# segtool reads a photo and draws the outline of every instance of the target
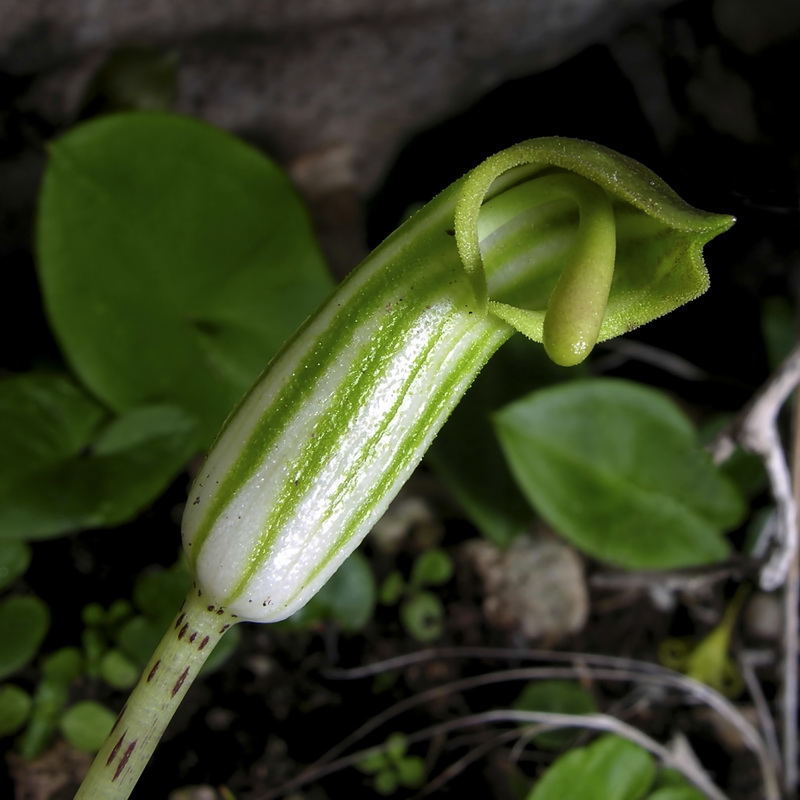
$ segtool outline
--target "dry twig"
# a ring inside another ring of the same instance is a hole
[[[784,618],[780,708],[783,758],[783,782],[786,793],[791,796],[798,786],[798,759],[799,755],[797,722],[798,686],[798,657],[800,653],[798,634],[800,591],[800,568],[798,564],[798,522],[796,498],[800,492],[800,421],[795,410],[792,452],[792,472],[790,472],[778,427],[778,417],[787,399],[800,382],[800,345],[797,345],[772,377],[757,394],[735,422],[718,437],[712,448],[712,454],[718,463],[727,459],[738,444],[761,457],[768,475],[776,509],[775,524],[772,528],[772,550],[760,574],[761,587],[768,591],[782,588]]]
[[[456,681],[403,700],[368,721],[336,746],[296,779],[264,799],[269,800],[319,777],[321,768],[327,775],[331,760],[372,731],[409,709],[442,696],[504,681],[574,677],[579,669],[582,675],[590,664],[593,679],[644,683],[679,690],[693,699],[708,705],[739,730],[743,740],[756,756],[761,770],[765,800],[780,800],[780,791],[772,757],[760,734],[733,704],[713,689],[686,676],[650,662],[604,655],[495,648],[442,648],[413,653],[354,669],[329,671],[329,676],[344,679],[357,679],[431,660],[454,658],[470,658],[555,661],[563,666],[530,667],[502,670]]]

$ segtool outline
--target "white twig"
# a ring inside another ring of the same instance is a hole
[[[774,549],[763,568],[760,577],[761,588],[769,592],[785,584],[797,547],[798,538],[796,509],[790,472],[778,429],[777,418],[786,400],[800,381],[800,346],[797,346],[766,384],[756,395],[735,424],[721,434],[710,449],[717,463],[726,460],[738,443],[745,449],[760,456],[767,471],[778,514],[774,537]]]
[[[796,547],[789,565],[789,571],[783,595],[783,649],[781,670],[782,676],[781,696],[783,753],[784,763],[784,784],[788,796],[796,791],[799,781],[798,766],[800,751],[798,744],[798,703],[800,674],[800,643],[797,639],[800,635],[800,553]],[[795,497],[800,496],[800,401],[796,394],[793,419],[793,439],[792,450],[793,486]]]
[[[602,348],[606,353],[593,361],[592,366],[594,373],[604,373],[630,361],[636,361],[654,366],[669,374],[685,380],[694,381],[707,380],[709,376],[704,370],[685,359],[673,353],[625,336],[603,343]]]
[[[712,448],[712,453],[718,462],[724,461],[734,449],[737,442],[762,458],[768,475],[776,508],[775,526],[764,529],[772,532],[773,550],[761,572],[760,585],[768,591],[783,587],[784,628],[781,673],[781,720],[784,790],[792,796],[798,784],[798,730],[797,707],[799,694],[798,675],[799,642],[800,566],[798,562],[798,522],[796,497],[800,491],[800,418],[797,411],[799,403],[795,404],[792,454],[794,481],[790,472],[778,429],[777,418],[786,400],[800,382],[800,344],[798,344],[764,387],[758,393],[737,422],[720,436]]]
[[[691,783],[712,800],[728,800],[727,796],[691,761],[674,754],[668,749],[637,729],[609,715],[601,714],[572,715],[547,712],[523,711],[504,709],[477,713],[447,721],[407,735],[406,740],[409,745],[473,726],[514,722],[521,723],[531,723],[536,726],[526,733],[534,735],[563,728],[580,728],[613,733],[637,744],[652,753],[666,765],[678,771]],[[312,770],[306,775],[262,796],[261,800],[271,800],[283,796],[312,780],[316,780],[347,767],[355,766],[367,756],[383,749],[380,745],[349,754],[349,755]],[[526,735],[522,730],[518,735]]]
[[[660,759],[665,765],[678,771],[711,800],[728,800],[727,796],[711,781],[705,773],[688,760],[677,757],[668,749],[637,729],[611,716],[603,714],[574,715],[545,712],[509,710],[505,709],[479,713],[437,725],[434,729],[407,736],[409,743],[413,743],[417,736],[424,734],[428,739],[431,733],[441,734],[470,725],[514,722],[533,723],[536,727],[531,733],[536,734],[564,728],[583,728],[613,733],[639,745]]]
[[[760,682],[756,674],[756,668],[759,663],[758,654],[751,651],[743,651],[738,658],[738,665],[751,699],[754,704],[766,749],[776,775],[782,772],[782,758],[774,719]]]
[[[754,753],[758,761],[762,776],[765,800],[781,800],[777,776],[767,747],[756,729],[729,700],[703,683],[653,663],[605,655],[528,650],[513,650],[498,648],[442,648],[410,654],[350,670],[336,670],[331,673],[332,677],[356,679],[434,659],[473,657],[471,658],[531,659],[562,662],[579,661],[592,665],[591,674],[597,680],[625,681],[654,684],[679,690],[714,709],[722,717],[737,728],[746,744]],[[448,694],[501,681],[543,679],[574,676],[575,665],[565,667],[531,667],[511,669],[467,678],[430,690],[400,702],[368,722],[340,744],[346,746],[393,717],[423,702],[427,702],[440,694]],[[342,751],[338,745],[333,750],[334,754]],[[293,781],[287,789],[296,786]],[[322,761],[330,757],[330,752]]]

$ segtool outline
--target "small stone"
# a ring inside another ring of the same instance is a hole
[[[483,583],[485,594],[483,609],[489,623],[500,628],[516,631],[529,640],[543,639],[553,642],[580,630],[586,622],[588,611],[588,595],[582,559],[571,547],[545,532],[519,536],[505,552],[484,539],[468,543],[467,552]]]
[[[749,635],[768,641],[778,641],[782,635],[783,621],[783,613],[779,596],[775,594],[769,594],[761,592],[754,595],[747,604],[744,611],[743,618],[745,629]]]

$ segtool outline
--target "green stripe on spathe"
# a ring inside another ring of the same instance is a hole
[[[452,295],[454,302],[469,303],[470,290],[462,271],[452,237],[441,231],[435,244],[439,257],[431,260],[421,258],[415,262],[415,271],[387,269],[388,278],[395,277],[399,280],[385,280],[358,285],[350,297],[343,298],[339,291],[327,304],[339,306],[329,324],[312,345],[303,342],[308,348],[294,367],[289,370],[290,378],[251,427],[252,432],[246,444],[240,451],[243,455],[230,467],[206,506],[205,514],[192,536],[192,562],[196,563],[198,555],[217,520],[221,518],[230,502],[260,467],[266,454],[275,444],[300,412],[319,381],[351,343],[365,336],[362,328],[366,321],[381,313],[390,305],[400,308],[402,302],[405,317],[416,307],[422,307],[442,298],[443,293]],[[435,272],[430,270],[431,262],[440,268]],[[316,380],[309,380],[308,375],[314,376]],[[302,343],[296,339],[294,346]]]
[[[448,367],[449,380],[441,383],[430,397],[430,405],[425,415],[420,415],[404,437],[402,444],[395,452],[393,460],[382,469],[380,480],[374,483],[368,495],[360,497],[357,511],[351,515],[341,533],[316,564],[296,593],[288,599],[286,606],[291,605],[317,576],[326,570],[333,559],[340,555],[343,549],[352,550],[348,545],[359,533],[381,499],[389,495],[394,483],[402,480],[405,471],[413,468],[420,460],[428,444],[483,366],[497,349],[512,333],[511,329],[493,325],[485,334],[481,335],[457,362]],[[431,369],[437,372],[436,381],[441,380],[441,365],[438,361]],[[448,341],[439,344],[445,348],[450,346]]]
[[[313,343],[294,341],[294,345],[304,344],[308,349],[303,352],[297,364],[290,367],[282,364],[289,372],[290,378],[251,426],[251,433],[239,459],[232,465],[206,505],[204,517],[196,526],[192,539],[192,558],[194,562],[215,523],[222,515],[229,502],[260,467],[265,453],[271,449],[291,423],[292,418],[300,412],[320,379],[351,343],[364,337],[362,326],[377,313],[383,313],[386,306],[397,302],[405,294],[404,303],[408,304],[409,291],[417,298],[423,294],[428,302],[441,297],[443,283],[463,284],[462,294],[468,299],[466,283],[460,277],[456,251],[451,237],[442,234],[444,250],[437,262],[442,268],[438,273],[431,273],[424,259],[418,261],[414,273],[404,273],[405,286],[399,286],[397,281],[382,281],[359,287],[351,297],[343,299],[339,293],[328,302],[339,306],[327,329],[321,333]],[[284,359],[290,354],[284,351]]]
[[[318,483],[321,472],[327,468],[331,454],[340,451],[352,434],[348,427],[336,423],[340,420],[352,421],[386,381],[388,371],[398,358],[398,352],[406,349],[406,334],[409,330],[408,319],[419,320],[422,306],[409,303],[407,313],[393,315],[393,324],[383,329],[379,338],[368,343],[354,361],[355,368],[343,376],[338,395],[332,397],[323,418],[332,423],[323,430],[318,429],[305,443],[298,459],[292,466],[279,493],[280,499],[263,523],[257,543],[253,545],[246,569],[224,602],[228,604],[239,598],[267,560],[275,543],[286,529],[310,490]],[[382,412],[382,421],[368,441],[360,446],[367,452],[382,436],[404,398],[409,385],[413,382],[417,370],[409,376],[391,408]],[[444,319],[417,361],[422,365],[436,342],[440,331],[448,322]],[[339,485],[345,487],[353,475],[361,469],[364,462],[360,460]],[[329,504],[335,504],[341,497],[328,498]],[[323,511],[320,522],[330,514]]]

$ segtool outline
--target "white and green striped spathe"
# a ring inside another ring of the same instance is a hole
[[[276,622],[298,610],[324,583],[370,529],[422,457],[436,433],[487,359],[516,329],[541,342],[558,363],[578,363],[597,342],[630,330],[699,295],[708,285],[701,251],[705,242],[731,225],[732,218],[704,213],[685,205],[663,182],[636,162],[600,147],[576,140],[544,139],[524,143],[492,157],[433,200],[374,251],[287,344],[229,418],[192,487],[183,522],[184,545],[200,588],[210,601],[238,619]]]

